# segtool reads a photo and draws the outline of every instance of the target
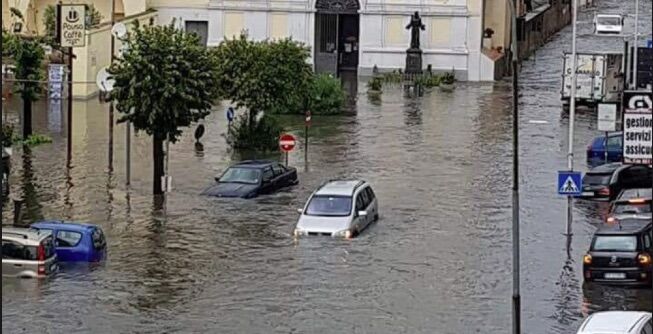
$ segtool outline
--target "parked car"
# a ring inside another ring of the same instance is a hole
[[[613,200],[623,189],[643,188],[651,185],[653,181],[653,167],[644,165],[632,165],[617,163],[610,163],[593,168],[584,175],[582,182],[582,189],[581,198],[605,200]]]
[[[604,135],[593,138],[587,148],[587,159],[590,164],[594,166],[600,165],[605,163],[606,142],[606,138]],[[621,162],[623,157],[623,132],[612,132],[614,133],[609,133],[607,141],[608,162]]]
[[[241,162],[230,167],[219,177],[216,178],[217,183],[204,191],[204,195],[220,197],[233,197],[252,198],[262,194],[267,194],[272,193],[278,190],[298,183],[297,173],[296,168],[284,166],[276,162],[265,160],[251,160]]]
[[[62,262],[99,262],[106,258],[107,249],[107,245],[104,233],[100,227],[92,224],[75,223],[53,220],[34,223],[31,228],[41,231],[51,232],[54,237],[54,243],[58,259]]]
[[[651,212],[652,188],[638,188],[636,189],[629,189],[622,191],[615,201],[611,205],[609,215],[607,219],[607,223],[615,223],[617,219],[638,218],[646,218],[651,219]]]
[[[2,227],[2,275],[10,277],[31,278],[44,278],[54,273],[58,268],[56,252],[55,251],[52,233],[48,231],[43,231],[27,228]]]
[[[594,18],[595,33],[600,34],[621,34],[622,32],[624,20],[622,16],[615,14],[597,14]]]
[[[578,330],[577,334],[646,334],[653,333],[651,321],[652,317],[651,312],[623,311],[606,311],[594,313],[585,319]]]
[[[583,269],[585,281],[613,284],[651,286],[652,264],[651,254],[653,254],[653,225],[650,219],[623,219],[614,224],[604,224],[595,232],[589,251],[583,256]]]
[[[366,181],[358,180],[349,181],[341,180],[339,181],[328,181],[317,189],[310,197],[303,209],[298,209],[300,215],[293,234],[297,237],[305,235],[319,235],[348,238],[356,236],[372,223],[379,219],[378,204],[375,194],[370,185]]]

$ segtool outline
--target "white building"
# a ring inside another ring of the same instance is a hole
[[[434,71],[455,71],[459,80],[481,81],[494,79],[494,63],[481,50],[483,27],[483,0],[254,0],[149,0],[149,7],[158,10],[158,24],[166,24],[175,19],[178,24],[186,29],[198,32],[208,46],[216,46],[226,37],[238,36],[244,29],[250,38],[258,39],[291,37],[310,46],[316,71],[337,73],[341,71],[357,71],[359,75],[369,75],[376,64],[380,72],[404,68],[406,53],[410,40],[410,31],[405,28],[413,12],[418,11],[426,28],[421,34],[424,67],[431,65]]]

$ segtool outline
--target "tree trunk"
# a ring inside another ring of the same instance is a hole
[[[23,98],[23,139],[25,139],[31,135],[32,135],[32,103],[29,99]]]
[[[164,174],[164,160],[163,139],[158,135],[154,135],[153,138],[153,195],[158,195],[163,194],[162,187],[162,177]]]

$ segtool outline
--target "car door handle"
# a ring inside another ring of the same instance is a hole
[[[20,264],[13,264],[14,267],[21,267],[24,265]]]

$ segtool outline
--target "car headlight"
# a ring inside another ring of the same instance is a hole
[[[333,233],[332,236],[335,237],[339,237],[347,239],[350,239],[352,236],[352,232],[348,229],[344,230],[343,230]]]
[[[304,235],[304,231],[303,231],[299,228],[295,228],[293,232],[293,236],[296,237],[300,237],[298,236]]]

